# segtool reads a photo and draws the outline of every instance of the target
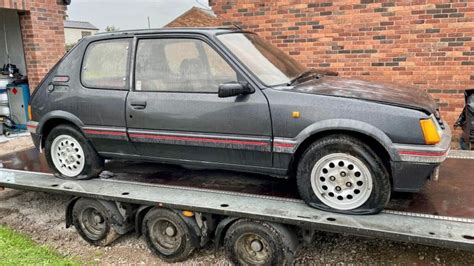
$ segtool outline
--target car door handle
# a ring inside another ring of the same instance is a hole
[[[146,101],[139,101],[135,102],[131,102],[130,104],[132,107],[133,108],[138,110],[143,109],[145,109],[147,105]]]

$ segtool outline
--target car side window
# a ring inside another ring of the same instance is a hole
[[[117,89],[126,89],[127,71],[128,58],[129,52],[130,40],[126,39],[122,39],[118,40],[111,40],[95,42],[89,45],[85,54],[82,70],[82,83],[87,87],[94,88]]]
[[[233,82],[237,82],[237,74],[225,60],[211,47],[206,43],[200,40],[194,39],[147,39],[138,41],[135,74],[135,90],[142,91],[194,92],[205,93],[217,93],[218,87],[221,83]]]

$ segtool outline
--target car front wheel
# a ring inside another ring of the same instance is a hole
[[[48,135],[45,142],[45,155],[50,168],[54,170],[55,175],[61,178],[78,180],[81,179],[87,179],[95,177],[102,171],[104,161],[100,157],[95,150],[78,129],[72,126],[66,125],[59,125],[52,129]]]
[[[311,206],[320,209],[344,213],[361,214],[379,213],[386,205],[390,197],[391,187],[388,173],[379,157],[372,150],[369,146],[357,139],[346,135],[333,135],[321,139],[310,145],[303,155],[298,165],[297,176],[298,189],[302,198]]]

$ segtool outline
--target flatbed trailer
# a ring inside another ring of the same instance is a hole
[[[299,199],[292,181],[264,176],[214,170],[195,170],[174,166],[136,162],[109,161],[100,178],[81,181],[62,180],[49,173],[44,157],[33,149],[0,157],[3,167],[0,171],[0,187],[70,195],[71,199],[66,208],[66,223],[68,227],[74,225],[82,237],[91,244],[106,245],[123,234],[135,230],[139,235],[143,234],[148,245],[158,256],[168,262],[181,261],[187,258],[193,250],[204,246],[210,241],[214,241],[217,248],[224,246],[230,261],[240,264],[278,264],[291,261],[300,243],[311,242],[318,231],[326,231],[368,237],[381,238],[427,245],[474,251],[474,155],[469,152],[451,152],[447,161],[441,165],[438,182],[429,182],[423,192],[408,194],[395,194],[386,210],[376,215],[351,215],[331,213],[309,207]]]

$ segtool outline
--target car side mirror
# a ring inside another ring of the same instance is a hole
[[[222,98],[236,96],[253,93],[255,91],[248,84],[244,84],[236,82],[231,82],[227,83],[224,83],[219,85],[218,90],[218,97]]]

